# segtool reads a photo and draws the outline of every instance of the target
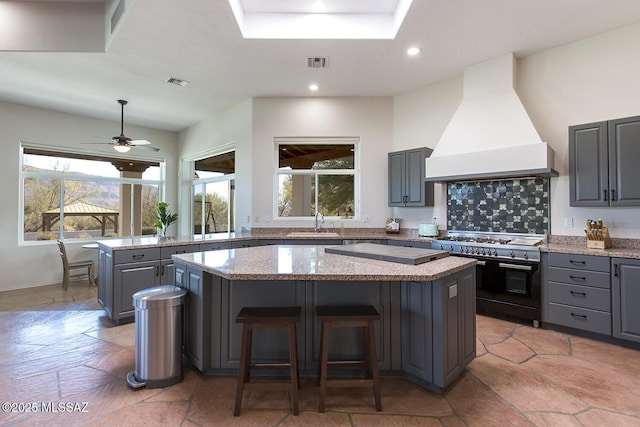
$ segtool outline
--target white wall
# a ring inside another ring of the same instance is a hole
[[[21,185],[19,178],[20,164],[19,160],[20,142],[27,142],[83,150],[94,153],[103,152],[111,155],[116,152],[108,145],[82,145],[81,142],[96,142],[103,138],[107,141],[119,131],[120,123],[95,119],[4,102],[0,102],[0,176],[2,201],[0,215],[0,291],[5,290],[59,283],[62,279],[62,264],[57,251],[55,240],[26,245],[18,245],[19,236],[23,227],[19,222],[19,189]],[[149,140],[162,151],[155,153],[135,149],[129,153],[129,157],[140,155],[147,159],[166,160],[167,183],[166,192],[167,201],[175,206],[176,201],[177,137],[176,133],[126,125],[126,134],[131,137]],[[96,250],[83,250],[80,244],[68,244],[68,250],[70,257],[96,258]]]
[[[313,227],[313,220],[273,219],[274,189],[274,137],[360,137],[361,188],[361,214],[370,216],[370,222],[366,223],[359,220],[341,220],[334,226],[339,227],[342,221],[346,227],[384,227],[386,219],[393,212],[387,205],[387,152],[392,151],[393,125],[393,102],[391,97],[351,98],[327,98],[312,97],[308,98],[253,98],[253,213],[252,218],[254,227]]]
[[[551,179],[551,234],[584,236],[584,224],[587,218],[601,218],[609,227],[613,238],[640,238],[640,208],[573,208],[569,206],[568,155],[568,125],[640,115],[640,23],[624,28],[526,57],[517,61],[516,90],[543,141],[547,142],[556,152],[556,168],[561,176]],[[394,96],[394,150],[424,145],[434,147],[461,98],[462,79],[452,79],[406,94]],[[446,200],[441,188],[436,208],[412,208],[396,209],[395,215],[403,219],[406,227],[415,228],[419,222],[429,222],[435,212],[441,225],[445,224]],[[575,227],[564,227],[564,218],[572,218]],[[411,135],[418,135],[427,143],[414,143]]]
[[[609,227],[612,237],[623,238],[640,238],[640,207],[581,208],[569,206],[568,152],[568,125],[640,115],[640,23],[524,58],[518,61],[516,88],[542,139],[550,144],[556,152],[556,168],[561,175],[551,180],[551,216],[552,234],[584,236],[584,226],[586,219],[601,218]],[[564,218],[573,218],[574,228],[565,228]]]
[[[458,77],[403,94],[395,96],[393,100],[393,122],[394,126],[393,151],[402,150],[426,146],[433,149],[451,119],[462,99],[462,76]],[[435,217],[440,229],[446,229],[446,185],[434,184],[434,207],[416,208],[394,208],[393,216],[401,219],[401,228],[418,228],[419,223],[432,223]]]
[[[247,215],[251,216],[252,210],[252,177],[253,173],[252,156],[252,133],[251,129],[252,111],[252,103],[249,99],[218,114],[184,131],[179,134],[180,158],[209,157],[200,153],[209,153],[217,148],[231,145],[235,146],[236,160],[236,231],[241,231],[242,227],[250,228],[250,224],[244,220]],[[180,203],[180,215],[184,218],[191,218],[192,214],[190,200],[191,176],[183,176],[181,180]],[[192,233],[188,221],[181,222],[180,234],[185,235]]]

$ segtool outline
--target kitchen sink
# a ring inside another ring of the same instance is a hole
[[[331,238],[340,237],[339,233],[333,232],[292,232],[287,234],[287,237],[295,237],[318,238],[325,238],[329,237]]]

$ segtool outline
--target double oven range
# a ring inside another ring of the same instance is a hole
[[[522,321],[532,321],[534,326],[538,327],[541,316],[540,246],[546,242],[546,235],[469,232],[449,231],[446,236],[439,237],[432,242],[432,249],[446,250],[453,255],[474,258],[478,261],[476,272],[476,300],[477,312],[480,313],[515,319]]]

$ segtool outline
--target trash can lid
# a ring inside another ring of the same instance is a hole
[[[171,285],[163,285],[155,287],[149,288],[136,292],[133,296],[133,304],[135,308],[145,309],[149,308],[168,307],[183,304],[187,294],[186,290],[177,286]]]

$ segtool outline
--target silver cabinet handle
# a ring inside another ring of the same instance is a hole
[[[504,268],[518,270],[528,271],[532,271],[534,267],[527,265],[510,264],[506,263],[500,263],[497,265],[501,268]]]

